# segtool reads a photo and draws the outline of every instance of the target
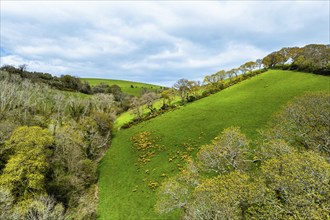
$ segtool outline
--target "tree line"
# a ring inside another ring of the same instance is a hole
[[[112,94],[100,94],[84,97],[53,89],[49,85],[32,82],[28,79],[12,75],[7,72],[0,71],[0,182],[0,219],[95,219],[97,204],[97,165],[111,143],[113,121],[116,117],[119,104]]]
[[[286,47],[272,53],[263,58],[262,62],[266,69],[267,68],[283,69],[292,70],[315,73],[315,74],[330,75],[330,45],[312,44],[300,48],[298,47]]]
[[[139,98],[124,94],[119,86],[102,84],[92,87],[78,78],[68,75],[57,77],[47,73],[30,72],[26,70],[26,65],[15,67],[6,65],[0,68],[0,201],[0,219],[95,219],[97,202],[97,164],[111,143],[113,122],[120,113],[132,108],[139,122],[145,118],[145,109],[149,110],[149,118],[176,105],[176,97],[180,96],[180,104],[194,101],[219,91],[265,71],[269,68],[278,68],[304,71],[322,74],[329,74],[329,46],[321,45],[308,45],[302,48],[284,48],[279,51],[269,54],[265,58],[247,62],[239,67],[227,71],[221,70],[204,78],[203,82],[181,79],[170,88],[157,93],[145,91]],[[304,156],[314,158],[317,165],[328,166],[317,156],[307,154],[311,149],[319,155],[329,154],[329,140],[325,135],[329,117],[329,112],[318,112],[318,109],[328,108],[328,99],[319,99],[315,96],[294,106],[295,115],[285,116],[281,123],[263,132],[264,142],[255,146],[256,152],[250,153],[250,141],[235,128],[227,130],[218,138],[233,137],[237,142],[229,143],[230,149],[222,149],[224,144],[215,142],[202,148],[197,159],[202,166],[195,166],[196,161],[187,162],[187,174],[180,174],[169,182],[168,189],[165,182],[163,189],[175,195],[175,201],[161,198],[157,208],[161,213],[173,209],[172,205],[183,210],[184,216],[193,219],[195,214],[190,212],[197,208],[206,212],[205,217],[214,215],[214,207],[226,210],[229,206],[235,209],[235,213],[253,213],[246,211],[255,204],[261,205],[256,212],[264,212],[262,208],[272,204],[259,202],[261,197],[250,197],[249,193],[242,200],[239,194],[230,201],[209,199],[219,195],[212,191],[220,183],[229,181],[240,183],[237,187],[255,193],[250,187],[253,176],[251,170],[274,169],[266,164],[277,164],[273,160],[293,161],[301,159],[302,154],[290,154],[301,148],[308,151]],[[282,207],[276,215],[287,213],[286,217],[291,215],[281,200],[269,200]],[[287,191],[280,192],[261,184],[261,188],[272,192],[267,198],[271,198],[279,192],[285,198]],[[201,172],[211,172],[215,178],[206,180],[195,175]],[[154,108],[154,102],[160,98],[164,101],[160,112]],[[317,205],[321,201],[311,200],[315,206],[312,211],[323,209]],[[322,100],[314,102],[316,109],[311,108],[309,100]],[[314,116],[313,121],[303,122],[310,116]],[[303,126],[308,136],[303,133],[293,133],[301,131]],[[260,174],[260,178],[267,180],[267,177]],[[241,167],[252,167],[250,171]],[[316,121],[323,117],[326,121]],[[200,197],[200,195],[210,195],[210,197]],[[222,147],[215,150],[217,144]],[[300,115],[304,116],[301,118],[293,118]],[[232,204],[240,204],[239,208]],[[233,193],[231,188],[227,193]],[[95,94],[90,96],[81,94]],[[305,111],[309,112],[305,118]],[[206,187],[204,191],[197,191]],[[208,206],[201,206],[205,202]],[[221,204],[228,204],[223,208]],[[73,91],[81,93],[69,93]],[[319,106],[321,102],[325,106]],[[239,141],[239,147],[235,147]],[[162,191],[165,197],[168,195]],[[280,162],[277,166],[282,166]]]
[[[278,69],[309,72],[317,74],[330,75],[330,49],[329,45],[310,44],[300,48],[298,47],[287,47],[269,54],[263,58],[258,59],[254,61],[248,61],[238,67],[233,68],[229,70],[220,70],[213,74],[207,75],[204,78],[202,82],[183,78],[176,81],[171,88],[164,88],[160,93],[160,95],[152,92],[141,97],[136,97],[130,100],[130,108],[133,109],[135,116],[134,120],[124,125],[123,128],[127,128],[143,120],[148,120],[167,111],[177,107],[177,105],[183,105],[186,103],[192,102],[218,92],[228,87],[236,84],[242,81],[262,73],[270,69]],[[158,110],[153,107],[153,105],[160,97],[163,102],[162,107]],[[176,97],[180,97],[180,102],[176,102]],[[144,112],[147,107],[150,111],[148,113]]]
[[[204,97],[210,94],[212,94],[248,78],[261,73],[269,69],[274,69],[293,70],[325,75],[330,75],[330,45],[311,44],[300,48],[298,47],[285,47],[278,51],[273,52],[264,57],[255,61],[249,61],[235,68],[228,70],[221,70],[213,74],[207,75],[204,78],[203,82],[197,81],[193,81],[186,79],[179,79],[172,87],[181,98],[182,104]],[[163,96],[166,100],[168,98],[171,91],[164,91]]]
[[[330,95],[326,93],[313,93],[297,98],[276,115],[266,128],[260,131],[260,139],[254,143],[244,135],[238,127],[231,127],[226,129],[209,144],[202,146],[194,159],[190,157],[186,160],[186,164],[176,176],[169,178],[163,182],[158,193],[158,199],[155,209],[159,214],[181,210],[181,219],[330,219],[329,209],[330,205],[330,166],[329,162],[330,154],[330,139],[329,135],[330,119]]]

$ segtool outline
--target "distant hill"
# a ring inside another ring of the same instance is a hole
[[[257,130],[265,126],[273,114],[279,111],[288,101],[309,91],[325,91],[330,92],[330,77],[298,72],[278,70],[271,70],[228,88],[220,92],[182,107],[176,110],[164,114],[148,121],[143,122],[126,130],[121,130],[116,133],[112,141],[112,145],[102,160],[99,167],[100,174],[99,181],[99,205],[98,209],[99,219],[179,219],[179,213],[163,216],[157,215],[154,211],[154,205],[156,201],[156,192],[152,189],[156,189],[167,176],[173,176],[184,163],[183,158],[188,155],[194,155],[201,145],[209,143],[225,128],[232,126],[239,126],[248,137],[255,140],[257,136]],[[159,148],[145,165],[140,165],[139,161],[144,160],[140,153],[133,149],[131,137],[148,131],[155,145]]]
[[[110,85],[117,85],[121,88],[124,93],[136,96],[140,96],[142,90],[155,91],[159,91],[164,87],[157,85],[149,84],[145,83],[128,81],[122,80],[105,79],[91,78],[81,78],[82,81],[87,81],[91,86],[95,86],[101,83],[104,83]]]

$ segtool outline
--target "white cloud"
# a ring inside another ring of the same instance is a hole
[[[11,64],[18,65],[26,62],[31,70],[50,72],[58,75],[66,73],[82,76],[112,78],[143,81],[148,82],[172,82],[179,78],[200,79],[203,75],[212,73],[220,69],[228,69],[238,66],[247,61],[256,59],[264,56],[268,53],[286,46],[301,46],[311,43],[329,43],[329,2],[315,1],[205,1],[154,2],[150,1],[99,1],[95,2],[85,1],[1,1],[1,52],[1,64]]]

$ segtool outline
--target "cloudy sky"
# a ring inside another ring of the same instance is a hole
[[[329,12],[330,8],[329,1],[181,1],[35,1],[15,1],[1,0],[1,65],[7,64],[14,65],[27,64],[30,71],[50,72],[54,75],[69,74],[81,77],[87,77],[121,79],[153,83],[170,86],[178,79],[183,78],[198,80],[221,69],[228,70],[250,60],[255,60],[283,47],[294,46],[302,46],[313,43],[329,44]]]

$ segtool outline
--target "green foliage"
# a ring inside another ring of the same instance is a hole
[[[273,52],[265,57],[263,58],[262,62],[265,67],[266,68],[289,69],[302,71],[309,72],[326,75],[330,75],[330,49],[328,45],[316,44],[311,44],[305,46],[301,48],[296,47],[286,48],[282,48],[281,50]]]
[[[263,132],[265,138],[271,139],[278,138],[285,140],[295,146],[315,150],[328,156],[330,156],[330,138],[329,134],[330,114],[330,93],[312,93],[296,98],[282,110],[273,120],[269,127],[270,130]]]
[[[7,220],[18,219],[19,217],[19,215],[13,210],[14,198],[12,195],[10,190],[2,186],[0,188],[0,211],[1,209],[0,215],[0,219]]]
[[[310,151],[300,153],[294,152],[275,157],[264,162],[258,172],[244,172],[236,171],[210,178],[208,175],[183,175],[189,173],[199,173],[196,167],[190,166],[178,175],[167,180],[163,183],[158,194],[159,198],[155,208],[160,213],[167,213],[177,209],[182,209],[182,219],[307,219],[328,219],[330,216],[329,212],[330,204],[330,165],[325,158],[314,152]]]
[[[70,218],[66,216],[65,215],[65,210],[63,206],[55,201],[53,198],[49,197],[44,197],[42,196],[35,199],[28,205],[28,209],[23,219],[34,220],[38,219],[43,220],[65,220]]]
[[[262,173],[267,183],[267,187],[276,195],[276,199],[272,205],[271,210],[276,210],[275,206],[280,208],[277,212],[276,216],[280,219],[328,219],[330,216],[330,190],[329,186],[330,182],[330,165],[326,160],[326,159],[314,152],[309,151],[300,154],[296,153],[288,154],[281,157],[272,159],[266,162],[261,168]]]
[[[288,144],[287,142],[282,139],[263,139],[259,144],[255,150],[254,162],[263,162],[267,160],[272,158],[276,158],[286,154],[290,154],[291,153],[296,152],[296,149]]]
[[[290,146],[277,132],[284,135],[287,140],[295,139],[298,131],[303,134],[298,144],[303,145],[314,138],[316,133],[304,130],[304,126],[316,128],[317,134],[323,134],[322,130],[323,126],[329,128],[330,124],[328,110],[328,94],[309,94],[295,100],[286,106],[280,115],[283,120],[277,120],[271,129],[261,132],[266,139],[259,141],[259,145],[254,148],[254,160],[249,160],[249,155],[240,152],[240,146],[248,146],[248,141],[238,128],[226,128],[219,137],[210,144],[202,147],[197,154],[197,159],[202,169],[210,169],[218,172],[216,176],[201,172],[193,166],[188,166],[184,173],[201,173],[201,175],[189,175],[188,181],[182,181],[182,172],[164,182],[160,188],[159,197],[155,209],[160,213],[167,213],[177,209],[182,209],[182,219],[324,219],[328,219],[330,215],[329,211],[330,205],[330,163],[322,156],[324,147],[304,148],[299,150],[305,150],[301,152]],[[245,162],[244,173],[231,164]],[[257,161],[261,161],[259,168],[247,169],[249,165]],[[283,132],[292,121],[299,129],[291,128]],[[316,146],[327,146],[328,141],[318,142]],[[322,135],[318,138],[324,140]],[[188,184],[192,182],[196,184]]]
[[[67,124],[57,128],[55,135],[55,142],[56,146],[50,164],[52,169],[48,186],[48,191],[53,194],[54,194],[56,199],[62,202],[65,206],[69,208],[69,212],[74,216],[73,210],[82,209],[82,203],[87,203],[88,199],[93,197],[84,197],[81,192],[86,192],[88,195],[89,189],[97,182],[97,163],[103,155],[109,143],[111,136],[111,126],[110,119],[106,117],[106,113],[98,112],[92,112],[91,117],[87,116],[81,119],[77,122],[73,120],[65,123]],[[90,216],[86,219],[95,218],[95,210],[90,210],[90,213],[84,208],[84,214],[78,215],[76,216]]]
[[[181,98],[181,103],[184,104],[185,100],[186,96],[187,97],[189,90],[189,81],[186,79],[180,79],[173,85],[173,89],[174,87],[178,92]]]
[[[2,171],[9,158],[10,155],[13,154],[13,149],[10,148],[5,145],[5,141],[9,139],[13,131],[16,129],[17,125],[16,123],[13,123],[9,121],[5,121],[1,122],[0,120],[0,175]]]
[[[87,94],[91,94],[91,89],[88,83],[84,82],[84,84],[79,78],[69,75],[63,75],[60,77],[52,76],[52,75],[48,73],[36,72],[30,72],[26,70],[26,65],[24,64],[18,68],[9,65],[5,65],[0,68],[0,71],[5,71],[9,74],[9,78],[12,79],[14,78],[19,79],[27,79],[34,83],[39,84],[46,84],[52,87],[54,87],[61,90],[72,91],[76,91],[81,92]]]
[[[172,211],[176,209],[179,209],[185,206],[190,195],[190,193],[188,189],[185,184],[180,183],[180,182],[173,178],[174,179],[168,179],[161,187],[158,195],[160,199],[157,203],[156,206],[156,211],[160,213],[167,213]]]
[[[199,147],[209,143],[218,135],[220,131],[231,126],[240,126],[242,132],[254,142],[258,135],[256,130],[265,127],[273,114],[278,111],[292,98],[310,91],[329,91],[328,77],[323,76],[289,71],[271,70],[223,90],[219,93],[207,97],[169,112],[151,120],[143,122],[126,130],[116,131],[111,147],[100,163],[99,194],[99,202],[98,213],[101,219],[116,219],[153,218],[178,219],[181,211],[176,211],[160,216],[152,210],[156,202],[156,195],[148,186],[149,180],[160,183],[164,180],[163,173],[170,178],[177,174],[178,170],[183,168],[185,163],[181,156],[188,155],[195,155]],[[156,143],[163,147],[164,151],[156,154],[149,163],[143,166],[143,170],[138,170],[135,164],[139,157],[139,153],[132,150],[131,137],[143,131],[149,132],[162,138]],[[145,174],[145,170],[149,170],[149,174]],[[189,146],[190,152],[184,145]],[[253,160],[253,157],[247,159]]]
[[[6,147],[13,149],[13,153],[6,164],[0,179],[0,186],[9,189],[14,196],[16,201],[24,200],[32,198],[36,195],[41,195],[45,193],[45,175],[48,168],[47,158],[48,154],[48,150],[47,148],[53,144],[53,139],[49,132],[46,130],[36,126],[32,127],[23,126],[16,129],[10,138],[6,143]]]
[[[103,79],[88,78],[84,78],[83,80],[88,82],[90,85],[95,86],[101,83],[103,83],[110,86],[112,85],[116,85],[120,87],[118,88],[121,88],[122,92],[127,94],[137,96],[141,96],[141,92],[143,89],[147,89],[149,91],[160,91],[162,88],[163,87],[151,84],[150,84],[135,82],[121,80]],[[133,84],[133,89],[132,87]]]
[[[98,189],[96,185],[91,185],[93,186],[89,187],[87,191],[79,197],[78,206],[71,210],[70,211],[69,216],[73,219],[78,219],[87,220],[96,219],[97,217],[97,204],[98,198],[97,193]]]
[[[243,170],[248,167],[243,159],[245,157],[248,150],[249,140],[245,136],[245,135],[240,133],[240,129],[236,127],[232,127],[224,130],[221,135],[213,140],[211,144],[205,145],[201,148],[197,155],[197,157],[202,167],[207,170],[211,170],[219,173],[223,173],[234,170]]]
[[[251,181],[249,175],[236,171],[225,175],[203,180],[194,190],[192,200],[187,205],[187,209],[184,213],[183,219],[245,219],[245,213],[250,206],[263,200],[267,199],[266,194],[267,191],[262,181],[257,180]]]

